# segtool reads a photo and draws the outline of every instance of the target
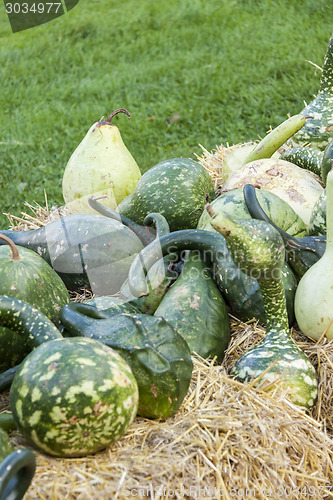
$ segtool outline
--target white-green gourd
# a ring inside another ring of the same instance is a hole
[[[326,248],[324,254],[314,265],[309,268],[300,281],[295,296],[295,314],[298,325],[300,329],[304,334],[313,339],[319,340],[323,335],[332,340],[333,336],[333,169],[327,174],[326,193]]]

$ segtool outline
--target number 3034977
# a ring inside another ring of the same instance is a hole
[[[62,2],[54,3],[55,2],[35,3],[29,4],[25,2],[24,3],[12,2],[7,2],[5,5],[7,14],[34,14],[51,13],[51,12],[56,14],[62,6]]]
[[[298,499],[304,496],[308,497],[321,498],[326,498],[329,493],[332,487],[322,486],[306,486],[304,487],[295,488],[289,487],[284,487],[278,488],[277,495],[279,497],[294,497],[294,499],[296,494]]]

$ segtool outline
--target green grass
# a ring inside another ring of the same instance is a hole
[[[253,0],[125,0],[118,2],[111,0],[82,0],[75,8],[64,16],[42,26],[13,34],[1,3],[0,12],[0,73],[1,77],[0,110],[0,178],[1,186],[0,211],[19,215],[26,201],[44,204],[44,188],[50,205],[63,203],[61,186],[62,176],[68,158],[93,123],[117,108],[125,106],[132,114],[131,120],[120,114],[113,121],[120,129],[125,143],[143,171],[164,159],[179,156],[193,157],[201,152],[199,144],[210,150],[220,143],[236,143],[262,137],[270,126],[276,126],[290,115],[302,110],[304,100],[309,102],[318,89],[320,72],[305,60],[321,65],[332,29],[331,12],[328,2],[320,0],[291,1]],[[6,217],[0,214],[2,227],[9,226]]]

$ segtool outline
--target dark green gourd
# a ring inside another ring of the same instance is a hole
[[[267,222],[278,231],[283,239],[285,247],[287,261],[290,267],[298,279],[302,277],[310,267],[316,263],[322,256],[326,247],[326,236],[307,236],[299,238],[293,236],[284,231],[271,220],[261,206],[256,195],[256,190],[251,184],[247,184],[244,188],[244,196],[245,202],[250,213],[253,218]]]
[[[128,284],[132,294],[138,297],[148,292],[146,274],[155,263],[164,255],[169,255],[171,259],[178,260],[181,255],[188,250],[193,250],[202,257],[208,267],[212,267],[212,274],[227,303],[235,315],[245,320],[256,318],[265,323],[265,314],[262,296],[258,282],[255,278],[249,277],[239,269],[233,261],[228,251],[224,237],[216,231],[212,232],[204,230],[184,230],[171,233],[153,242],[142,250],[134,260],[131,266],[128,277]],[[294,321],[293,305],[297,282],[287,265],[283,272],[284,287],[286,292],[290,322]]]
[[[128,196],[118,205],[117,210],[121,215],[126,217],[138,224],[143,224],[145,218],[149,213],[156,212],[162,214],[166,219],[172,231],[190,228],[195,228],[207,200],[211,201],[215,196],[213,183],[206,169],[196,161],[188,158],[173,158],[161,162],[151,168],[144,173],[135,187],[132,193]]]
[[[0,500],[21,500],[24,496],[28,489],[34,476],[36,468],[36,461],[35,454],[30,450],[22,447],[15,449],[12,445],[6,432],[0,428]]]
[[[189,348],[183,337],[179,334],[162,318],[141,314],[120,314],[116,316],[110,316],[107,310],[99,311],[95,308],[84,303],[71,303],[61,309],[61,317],[65,330],[65,335],[80,336],[96,339],[119,353],[129,364],[137,381],[139,390],[139,397],[138,414],[143,417],[150,418],[166,418],[172,416],[179,408],[187,392],[191,378],[193,365]]]
[[[181,334],[188,344],[192,352],[195,352],[204,358],[216,358],[216,362],[221,362],[230,339],[230,328],[227,307],[219,289],[213,280],[212,275],[205,262],[194,252],[190,252],[186,259],[180,276],[167,292],[155,312],[155,316],[163,317],[166,321],[174,327],[177,332]]]
[[[310,143],[312,147],[324,150],[328,143],[332,139],[333,125],[333,33],[328,43],[323,63],[323,70],[321,76],[319,90],[316,98],[307,105],[301,112],[308,118],[302,129],[293,136],[293,143],[301,145],[305,143]]]
[[[270,384],[281,383],[282,387],[287,390],[289,397],[296,404],[310,409],[315,403],[317,396],[317,377],[315,369],[306,355],[294,342],[290,335],[285,297],[281,279],[281,269],[285,258],[284,243],[278,232],[268,223],[256,220],[238,220],[216,215],[208,205],[207,209],[211,216],[211,222],[215,229],[225,236],[229,249],[235,260],[247,273],[256,275],[263,294],[267,322],[265,338],[261,343],[252,348],[239,358],[232,369],[231,374],[240,381],[245,382],[258,378]]]
[[[29,231],[17,231],[9,230],[0,232],[9,237],[16,244],[30,249],[39,254],[60,276],[69,290],[73,291],[88,285],[97,295],[106,295],[118,292],[122,283],[126,278],[131,263],[136,255],[143,247],[142,242],[130,229],[119,222],[99,215],[87,214],[72,214],[52,221],[40,228]]]

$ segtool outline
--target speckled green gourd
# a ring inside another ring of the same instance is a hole
[[[256,195],[256,189],[251,184],[245,185],[243,190],[245,203],[250,213],[253,218],[267,222],[271,225],[278,231],[284,242],[287,262],[294,273],[298,280],[304,275],[306,271],[320,259],[324,252],[326,247],[326,236],[313,236],[295,237],[289,234],[278,226],[271,220],[263,209]]]
[[[18,231],[8,230],[0,232],[10,238],[16,244],[31,249],[42,257],[60,276],[69,290],[74,291],[87,285],[95,294],[104,295],[117,293],[126,277],[131,263],[135,256],[143,247],[142,241],[130,229],[119,222],[99,215],[89,214],[72,214],[52,221],[40,228],[29,231]]]
[[[293,163],[298,166],[305,169],[310,171],[319,176],[321,175],[321,165],[323,157],[324,152],[314,148],[308,147],[296,147],[290,148],[285,151],[280,155],[280,159]]]
[[[62,306],[69,301],[69,294],[64,283],[56,273],[39,255],[32,251],[22,247],[18,247],[8,238],[0,233],[0,240],[8,244],[0,247],[0,295],[5,295],[20,299],[39,309],[43,313],[57,326],[59,325],[59,312]],[[16,332],[4,327],[0,327],[0,372],[4,371],[20,362],[29,351],[24,341],[18,336]]]
[[[208,207],[211,217],[211,222],[215,229],[225,236],[231,253],[238,264],[246,273],[257,276],[263,295],[267,319],[266,334],[263,341],[248,351],[238,359],[232,369],[231,374],[240,381],[245,382],[258,378],[270,384],[279,383],[287,390],[290,398],[295,404],[309,408],[315,404],[317,396],[317,377],[315,369],[306,355],[294,342],[289,331],[285,297],[281,279],[281,269],[285,257],[283,240],[277,231],[268,223],[255,220],[235,220],[217,215]]]
[[[299,237],[304,237],[307,233],[306,225],[301,218],[288,203],[272,192],[264,189],[255,189],[261,204],[273,222],[289,234]],[[227,192],[223,193],[211,202],[211,206],[215,213],[223,215],[224,214],[241,219],[251,219],[252,217],[244,200],[243,192],[243,188],[238,188]],[[201,216],[198,222],[197,229],[202,229],[213,232],[217,232],[210,223],[210,218],[206,210]]]
[[[308,228],[308,232],[310,236],[326,236],[326,187],[319,197],[313,208],[310,219]]]
[[[30,353],[22,363],[14,378],[10,392],[10,402],[13,415],[19,429],[27,440],[42,452],[59,457],[78,457],[99,451],[118,439],[124,434],[136,415],[138,399],[138,387],[130,367],[120,355],[105,345],[92,339],[82,338],[71,338],[51,341],[43,344]]]
[[[213,184],[207,170],[197,162],[188,158],[173,158],[161,162],[154,166],[144,173],[131,194],[118,205],[117,211],[138,224],[142,224],[147,214],[157,212],[165,217],[172,231],[190,228],[195,228],[206,203],[215,197]]]
[[[230,327],[227,307],[220,291],[214,281],[206,263],[195,252],[189,254],[185,261],[181,275],[167,292],[155,312],[155,316],[162,317],[180,333],[189,345],[191,352],[195,352],[204,358],[216,358],[216,362],[221,362],[230,339]]]
[[[162,318],[141,314],[122,314],[112,317],[108,316],[107,311],[100,311],[83,303],[72,303],[65,306],[60,312],[66,335],[79,336],[95,339],[117,351],[129,364],[137,381],[139,392],[138,414],[143,417],[150,418],[168,418],[177,412],[187,392],[191,378],[193,368],[190,350],[183,337],[179,334]]]
[[[293,140],[294,144],[301,145],[305,143],[310,143],[312,147],[322,150],[324,150],[328,142],[332,139],[333,127],[333,34],[332,34],[327,46],[324,58],[318,94],[315,99],[308,104],[302,111],[305,116],[309,117],[303,127],[298,133],[294,135]]]
[[[248,276],[239,269],[233,261],[228,251],[224,237],[216,231],[196,230],[185,230],[174,232],[155,241],[143,249],[133,262],[128,275],[128,284],[132,294],[138,297],[148,291],[146,274],[162,255],[169,255],[176,260],[187,250],[193,250],[200,255],[212,271],[213,278],[216,282],[224,298],[234,314],[244,320],[256,318],[265,324],[265,311],[261,292],[257,279]],[[282,275],[288,306],[288,311],[291,324],[294,320],[293,304],[297,284],[294,275],[285,265]]]

